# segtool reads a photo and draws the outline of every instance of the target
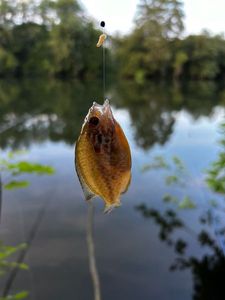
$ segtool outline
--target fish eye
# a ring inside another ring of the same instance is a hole
[[[89,121],[89,124],[96,126],[97,126],[99,122],[99,118],[95,117],[91,117]]]

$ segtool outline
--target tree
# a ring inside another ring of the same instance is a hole
[[[121,62],[122,76],[135,78],[137,82],[141,82],[143,78],[156,76],[165,77],[168,71],[172,55],[170,47],[170,41],[180,36],[184,28],[183,21],[183,16],[182,3],[177,0],[140,0],[136,20],[137,27],[135,29],[131,34],[122,41],[121,50],[118,50],[118,57]],[[177,70],[178,74],[181,70]]]
[[[14,21],[15,11],[15,6],[13,4],[13,0],[0,0],[0,26],[4,26],[6,28],[12,25]]]
[[[91,78],[100,77],[100,73],[102,60],[100,57],[100,50],[95,47],[98,37],[99,31],[95,29],[94,24],[83,17],[83,12],[77,0],[41,0],[37,1],[33,0],[28,1],[24,0],[11,1],[0,0],[0,77],[15,76],[19,77],[47,75],[49,77],[62,77]]]
[[[144,27],[146,32],[150,37],[159,39],[162,38],[168,39],[180,36],[184,28],[183,19],[184,15],[182,6],[183,6],[182,2],[178,0],[140,0],[140,3],[138,7],[138,11],[136,20],[137,26]]]

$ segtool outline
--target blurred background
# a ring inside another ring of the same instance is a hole
[[[110,100],[115,117],[122,126],[131,146],[133,160],[131,185],[127,193],[122,196],[122,206],[108,215],[103,214],[103,201],[95,198],[94,229],[95,256],[99,275],[101,299],[113,300],[118,299],[200,300],[225,299],[224,281],[225,271],[225,97],[225,37],[224,1],[160,0],[105,1],[47,0],[0,0],[0,228],[0,299],[64,300],[71,299],[84,300],[95,299],[89,268],[89,255],[86,243],[87,208],[74,167],[74,146],[85,116],[93,101],[103,103],[103,50],[95,46],[102,31],[99,21],[106,21],[105,30],[108,36],[105,44],[106,72],[106,95]]]
[[[0,50],[0,77],[28,77],[69,78],[86,79],[96,79],[101,76],[102,61],[100,51],[96,47],[96,41],[100,32],[99,23],[103,18],[106,22],[106,29],[110,33],[108,49],[108,67],[111,67],[110,73],[114,71],[123,78],[134,79],[139,82],[149,78],[166,79],[190,79],[207,80],[222,79],[224,74],[224,27],[223,12],[225,8],[223,1],[218,1],[218,5],[214,6],[210,1],[169,1],[126,1],[122,3],[98,1],[77,2],[72,0],[48,1],[23,0],[19,1],[2,0],[0,10],[1,39]]]

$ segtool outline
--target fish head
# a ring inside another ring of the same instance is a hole
[[[85,129],[88,133],[88,135],[94,135],[98,134],[106,137],[107,135],[111,136],[115,130],[115,120],[108,100],[105,100],[104,104],[102,105],[97,104],[99,103],[94,102],[87,115],[84,123]]]

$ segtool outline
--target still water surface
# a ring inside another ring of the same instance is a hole
[[[132,181],[128,192],[122,196],[122,206],[106,216],[102,213],[104,205],[101,199],[95,199],[94,234],[96,257],[103,299],[112,300],[118,299],[141,300],[157,299],[161,300],[216,299],[223,299],[224,292],[225,260],[223,254],[223,232],[216,234],[225,225],[224,220],[223,195],[215,193],[207,185],[205,181],[207,170],[223,149],[219,143],[224,137],[220,127],[225,121],[225,89],[213,83],[200,83],[189,83],[184,86],[148,83],[145,87],[139,87],[131,83],[123,83],[111,88],[108,92],[116,119],[120,122],[130,143],[133,161],[132,172]],[[53,166],[57,172],[51,176],[39,176],[31,175],[21,177],[30,181],[29,188],[3,192],[2,212],[0,230],[0,238],[6,245],[13,245],[30,240],[30,245],[23,260],[30,266],[29,271],[19,271],[13,280],[10,293],[28,289],[31,300],[93,299],[93,291],[89,268],[86,235],[87,207],[74,168],[74,143],[78,136],[83,120],[92,101],[102,99],[101,92],[96,83],[61,82],[25,81],[23,82],[0,82],[0,144],[2,157],[11,149],[28,149],[21,159]],[[173,156],[178,157],[186,167],[178,170]],[[3,291],[8,277],[4,276],[0,281],[0,291]],[[171,168],[160,168],[158,162],[168,162]],[[220,208],[215,207],[215,200]]]

